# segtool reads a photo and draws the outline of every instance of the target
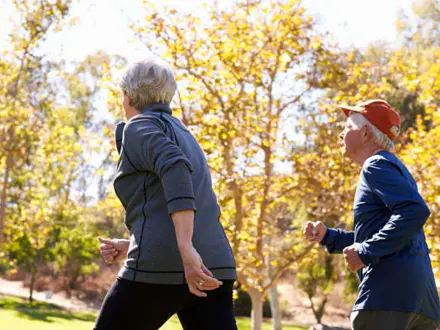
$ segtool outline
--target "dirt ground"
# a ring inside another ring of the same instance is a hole
[[[310,307],[310,303],[306,295],[302,292],[296,289],[292,284],[285,283],[283,284],[279,284],[278,289],[280,296],[280,303],[286,314],[284,318],[291,323],[298,325],[305,325],[307,326],[316,323],[316,320]],[[350,328],[350,322],[349,317],[351,309],[351,304],[342,299],[343,291],[343,287],[338,284],[329,298],[329,300],[325,309],[325,314],[322,320],[322,323],[331,327],[346,328]]]
[[[77,299],[73,298],[69,298],[63,293],[38,292],[34,292],[33,296],[35,300],[51,303],[72,311],[84,311],[88,312],[97,310],[97,308],[91,305],[89,305]],[[0,296],[14,296],[27,298],[29,295],[29,288],[23,287],[23,282],[19,281],[11,281],[0,278]]]

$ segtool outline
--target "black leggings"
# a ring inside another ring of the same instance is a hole
[[[184,330],[237,330],[233,309],[233,301],[232,294],[234,281],[224,281],[221,287],[212,291],[206,291],[208,297],[200,298],[190,293],[187,285],[163,285],[144,283],[140,283],[118,278],[105,297],[94,330],[157,330],[176,312]]]

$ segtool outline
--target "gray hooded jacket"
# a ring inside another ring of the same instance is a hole
[[[162,284],[180,284],[185,283],[183,266],[178,248],[174,226],[170,214],[180,210],[195,210],[193,244],[201,256],[205,266],[209,268],[216,278],[222,280],[236,280],[235,263],[230,245],[220,222],[220,209],[212,187],[211,177],[204,153],[191,133],[177,118],[173,117],[170,107],[166,104],[155,104],[148,107],[140,114],[117,126],[116,133],[116,142],[120,153],[114,185],[115,190],[125,209],[125,223],[130,232],[130,245],[127,259],[118,276],[132,281]]]

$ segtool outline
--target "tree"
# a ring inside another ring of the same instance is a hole
[[[440,174],[440,168],[437,156],[440,151],[440,99],[439,95],[440,89],[440,48],[437,51],[437,59],[423,76],[420,76],[422,89],[420,97],[427,111],[425,118],[419,116],[416,127],[408,132],[410,142],[403,147],[400,154],[403,160],[413,175],[417,183],[421,194],[431,210],[431,216],[428,220],[425,226],[425,231],[430,249],[431,258],[436,276],[440,276],[440,241],[439,237],[440,229],[440,219],[439,215],[440,207],[440,186],[438,178]],[[430,127],[425,124],[426,117],[433,123]]]
[[[16,236],[14,240],[6,243],[6,250],[8,251],[9,257],[15,265],[17,265],[31,274],[31,279],[29,295],[29,302],[33,303],[33,296],[34,288],[40,266],[44,265],[53,260],[54,256],[52,249],[55,241],[57,238],[57,231],[53,231],[47,234],[50,238],[45,241],[43,245],[41,245],[36,248],[32,239],[26,232]]]
[[[148,3],[148,13],[144,24],[134,27],[135,31],[144,37],[148,34],[148,43],[159,52],[163,50],[164,56],[175,66],[178,80],[182,86],[175,107],[181,115],[184,123],[192,127],[208,156],[222,210],[222,221],[227,231],[237,260],[240,283],[247,288],[253,303],[253,329],[261,329],[262,299],[266,291],[286,268],[305,253],[305,244],[294,244],[287,235],[282,251],[275,250],[270,245],[272,215],[277,203],[298,188],[294,177],[279,175],[275,165],[287,167],[287,145],[295,143],[295,136],[288,134],[283,138],[282,133],[289,131],[281,125],[287,117],[306,104],[307,96],[313,91],[310,82],[320,78],[314,64],[329,58],[324,36],[315,31],[313,21],[299,1],[259,1],[245,2],[238,1],[225,11],[215,7],[206,9],[209,22],[191,14],[182,15],[173,10],[165,10],[160,14]],[[267,258],[270,250],[274,275],[269,278]],[[151,39],[153,33],[157,40]]]
[[[37,52],[39,46],[45,39],[51,29],[59,27],[64,17],[68,14],[71,2],[70,0],[52,2],[47,0],[37,2],[30,0],[15,0],[14,3],[20,15],[20,19],[10,38],[12,50],[3,54],[0,64],[1,87],[2,93],[0,99],[2,106],[0,112],[1,124],[0,128],[3,137],[0,147],[0,167],[3,171],[0,194],[0,247],[4,241],[4,226],[9,194],[8,189],[12,176],[16,170],[22,168],[28,154],[32,152],[32,144],[40,128],[34,120],[34,116],[42,113],[46,110],[49,93],[43,93],[41,98],[36,95],[45,87],[47,75],[47,68]]]
[[[413,0],[413,14],[411,19],[405,12],[401,11],[397,21],[397,30],[402,38],[405,45],[406,45],[414,49],[428,48],[434,48],[440,46],[440,30],[439,26],[440,20],[440,2],[437,0]]]
[[[439,166],[435,158],[439,151],[440,132],[438,128],[440,120],[440,99],[439,95],[440,87],[440,32],[439,28],[440,18],[440,2],[436,0],[419,0],[414,2],[414,20],[410,20],[403,13],[400,17],[400,32],[404,39],[404,49],[396,52],[400,56],[396,59],[404,63],[411,63],[414,68],[411,72],[403,65],[399,66],[400,72],[403,79],[402,83],[416,90],[419,103],[424,107],[425,111],[418,114],[415,124],[406,134],[407,142],[401,147],[400,156],[414,176],[423,197],[431,210],[431,215],[425,226],[425,230],[436,277],[440,276],[440,242],[438,236],[440,232],[440,224],[438,213],[440,206],[438,176],[440,172]]]
[[[80,275],[93,272],[96,268],[91,260],[97,256],[97,243],[91,240],[91,236],[95,231],[83,232],[77,218],[90,220],[88,227],[95,227],[95,220],[90,216],[93,212],[87,199],[88,180],[97,170],[89,164],[88,155],[101,152],[102,142],[101,132],[103,123],[95,120],[93,103],[101,88],[99,84],[108,67],[112,64],[112,59],[106,54],[98,53],[68,67],[65,63],[48,61],[39,48],[55,27],[59,28],[69,9],[70,1],[16,1],[16,6],[21,18],[19,22],[24,28],[13,33],[11,37],[12,52],[5,51],[0,68],[3,92],[0,97],[5,107],[0,110],[1,128],[6,137],[0,144],[0,168],[5,169],[2,185],[0,226],[6,237],[6,244],[2,247],[5,253],[15,264],[31,273],[30,301],[40,266],[55,261],[58,268],[71,278],[73,284]],[[82,244],[82,251],[68,250],[75,245]],[[66,246],[60,243],[61,238],[69,241],[70,245]],[[54,255],[55,247],[59,253]]]
[[[55,262],[55,270],[69,279],[67,290],[69,296],[72,288],[76,290],[79,278],[85,276],[93,274],[99,270],[99,266],[96,262],[99,256],[99,251],[96,246],[96,233],[93,227],[94,223],[85,219],[78,221],[74,228],[60,227],[61,231],[60,238],[57,242],[54,248]],[[81,209],[75,215],[80,219],[82,218]]]
[[[308,188],[301,191],[305,196],[310,195],[308,211],[318,219],[323,220],[329,225],[351,226],[351,204],[359,168],[340,158],[337,135],[342,129],[345,118],[337,108],[338,103],[352,104],[369,99],[381,98],[388,100],[391,105],[397,109],[403,119],[402,133],[397,142],[397,154],[409,168],[419,185],[419,190],[431,209],[432,214],[425,227],[435,271],[438,275],[439,255],[440,248],[438,238],[439,230],[437,212],[439,206],[438,195],[439,189],[436,178],[439,173],[435,156],[438,152],[438,112],[440,107],[439,96],[439,68],[440,50],[434,41],[435,28],[429,37],[424,36],[417,39],[405,41],[400,47],[392,48],[386,45],[373,45],[365,52],[354,50],[336,52],[334,61],[338,65],[330,66],[323,63],[320,67],[322,78],[315,87],[325,90],[318,108],[308,108],[307,119],[302,122],[302,128],[308,142],[303,145],[300,153],[293,154],[294,168],[300,179],[300,185]],[[421,26],[430,25],[434,16],[419,16]],[[413,26],[407,26],[408,31],[413,31]]]
[[[37,49],[52,28],[59,27],[63,19],[69,11],[70,1],[41,1],[37,3],[33,1],[20,1],[16,0],[15,5],[20,15],[20,19],[11,36],[12,51],[4,53],[0,65],[1,87],[2,91],[0,99],[2,106],[0,113],[1,122],[0,127],[3,138],[0,144],[0,167],[3,171],[0,200],[0,246],[4,245],[4,233],[15,235],[13,240],[9,240],[6,249],[13,260],[32,274],[31,280],[30,301],[32,302],[33,288],[38,270],[38,266],[50,260],[52,255],[50,249],[56,233],[49,230],[44,230],[32,238],[32,231],[19,231],[18,228],[5,227],[5,218],[11,224],[13,216],[25,227],[34,229],[31,224],[26,223],[21,216],[32,213],[33,218],[39,219],[48,212],[45,207],[37,204],[44,199],[38,189],[34,189],[28,197],[34,199],[26,210],[18,202],[19,189],[26,186],[27,180],[33,173],[26,172],[30,169],[31,158],[35,156],[39,160],[42,153],[35,150],[43,124],[41,119],[49,109],[52,98],[50,91],[43,91],[47,82],[48,67],[41,57],[36,55]],[[46,241],[39,240],[40,235],[46,235]]]
[[[78,160],[81,156],[82,150],[79,139],[74,139],[74,129],[66,125],[59,120],[62,109],[57,109],[55,117],[46,116],[43,126],[44,130],[40,133],[38,143],[34,144],[35,150],[20,175],[15,175],[11,186],[10,207],[14,210],[8,215],[5,232],[8,239],[4,250],[20,265],[26,264],[26,270],[30,271],[32,276],[31,293],[33,292],[33,285],[38,274],[39,267],[51,260],[47,251],[51,251],[59,239],[59,231],[56,226],[69,227],[68,218],[74,207],[70,197],[71,191],[77,168]],[[17,250],[21,247],[20,242],[27,253],[18,255],[24,258],[24,261],[17,257]]]
[[[332,256],[322,249],[314,248],[308,256],[302,259],[298,266],[297,279],[299,288],[300,288],[306,293],[316,320],[318,324],[321,324],[322,319],[328,299],[329,294],[333,291],[334,284],[337,278]]]

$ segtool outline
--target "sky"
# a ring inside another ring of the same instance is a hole
[[[75,25],[51,36],[42,51],[55,59],[78,60],[99,50],[103,50],[111,54],[118,54],[127,58],[129,62],[135,61],[148,55],[148,51],[142,43],[136,39],[128,24],[142,21],[142,0],[74,0],[75,4],[70,14],[78,19]],[[412,0],[303,0],[304,5],[312,15],[318,19],[320,29],[331,32],[338,43],[344,47],[351,46],[364,47],[377,40],[386,41],[392,43],[396,43],[396,32],[395,25],[397,12],[401,8],[410,12]],[[10,19],[14,19],[14,8],[11,0],[0,0],[0,50],[8,46],[7,37],[11,29]],[[195,12],[203,10],[201,1],[193,0],[160,0],[155,3],[161,3],[175,8],[179,11],[190,11]],[[234,0],[218,0],[221,5],[226,6]],[[206,0],[208,4],[215,0]]]

